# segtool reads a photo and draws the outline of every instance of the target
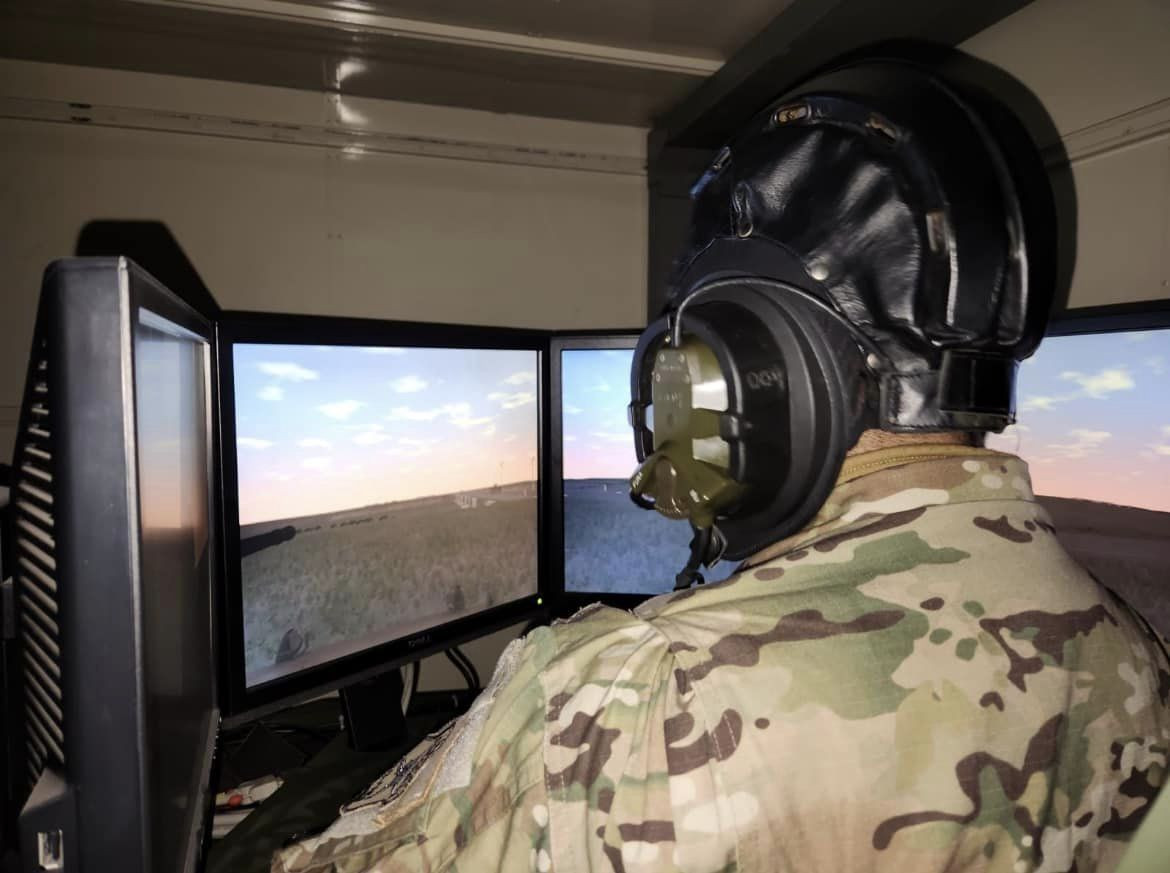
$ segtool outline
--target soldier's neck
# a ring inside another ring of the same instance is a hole
[[[849,456],[871,452],[893,447],[908,446],[921,444],[975,446],[983,445],[981,437],[968,432],[951,431],[938,433],[898,434],[876,429],[871,429],[863,432],[855,445],[847,454]]]

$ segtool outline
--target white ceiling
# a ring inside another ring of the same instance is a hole
[[[319,0],[291,0],[290,4],[342,13],[364,13],[541,38],[551,38],[722,61],[734,52],[789,4],[772,0],[736,0],[721,5],[707,0],[488,0]],[[247,5],[236,0],[231,5]]]
[[[791,0],[736,0],[720,5],[704,0],[271,0],[8,0],[0,5],[0,56],[272,85],[532,115],[644,126],[682,99],[786,7]]]

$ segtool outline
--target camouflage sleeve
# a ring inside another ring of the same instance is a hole
[[[732,718],[706,713],[677,660],[678,648],[651,623],[625,612],[601,608],[558,627],[558,654],[541,677],[548,701],[545,761],[550,813],[550,842],[558,870],[650,871],[708,873],[734,868],[736,857],[735,821],[748,813],[753,798],[724,790],[716,764],[737,746],[741,726]]]
[[[275,858],[274,873],[415,873],[419,871],[503,871],[600,870],[713,872],[735,863],[735,821],[753,800],[744,794],[723,794],[715,765],[735,748],[741,726],[724,716],[711,725],[678,664],[676,648],[650,623],[620,610],[591,607],[568,621],[538,630],[506,650],[491,684],[468,714],[415,749],[383,781],[387,784],[371,810],[354,810],[320,838],[299,844]]]
[[[549,629],[539,629],[524,640],[514,641],[504,652],[488,687],[466,714],[420,744],[375,785],[368,800],[346,810],[337,823],[322,835],[279,853],[273,860],[273,873],[414,873],[418,871],[485,871],[548,870],[550,865],[546,834],[547,814],[542,751],[545,705],[539,677],[551,653],[552,641]]]

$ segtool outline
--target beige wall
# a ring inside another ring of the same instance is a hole
[[[0,100],[24,120],[0,119],[0,458],[10,457],[41,271],[52,258],[70,255],[80,226],[94,218],[160,219],[168,225],[222,305],[231,308],[556,328],[635,326],[644,318],[646,229],[644,130],[556,121],[167,77],[0,60]],[[518,631],[515,627],[467,644],[485,682],[502,648]],[[303,141],[381,135],[373,150],[266,141],[297,125]],[[441,656],[425,662],[422,687],[459,687],[459,676]],[[84,113],[109,122],[85,125],[28,119],[68,115],[68,102],[91,104]],[[225,130],[242,120],[242,139]],[[453,158],[419,156],[427,150],[449,153]]]
[[[1006,69],[1027,84],[1045,104],[1063,138],[1072,160],[1078,199],[1078,252],[1070,303],[1071,307],[1170,298],[1170,4],[1163,0],[1038,0],[967,42],[962,48]]]
[[[0,430],[0,458],[9,456],[41,271],[51,259],[70,254],[81,225],[93,218],[153,218],[166,222],[222,305],[231,308],[556,328],[633,326],[643,318],[646,238],[645,178],[642,172],[644,131],[630,128],[563,122],[149,75],[0,61],[0,98],[24,100],[14,110],[27,116],[50,115],[67,102],[91,104],[87,114],[114,118],[108,126],[0,119]],[[300,125],[320,131],[391,134],[400,138],[391,148],[410,151],[409,137],[447,145],[457,159],[231,138],[223,133],[224,118],[264,125]],[[197,114],[209,134],[162,132],[162,128],[188,126],[167,113]],[[535,160],[559,155],[560,167],[525,165],[527,153]],[[118,126],[118,110],[139,130]],[[590,169],[609,161],[619,172]]]

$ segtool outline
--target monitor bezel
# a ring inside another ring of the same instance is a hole
[[[217,367],[214,322],[131,261],[126,261],[129,280],[130,330],[128,354],[130,358],[135,389],[128,402],[133,411],[134,473],[137,480],[142,472],[137,455],[139,438],[137,389],[138,377],[137,343],[138,331],[144,325],[170,333],[173,326],[189,334],[189,339],[201,342],[205,352],[204,369],[205,445],[206,449],[208,530],[207,546],[209,647],[213,665],[218,661],[218,633],[215,608],[218,567],[222,552],[218,523],[220,503],[216,471],[218,400],[215,374]],[[211,784],[221,721],[219,678],[215,669],[210,677],[211,709],[208,715],[209,731],[204,741],[196,790],[202,792],[192,808],[193,821],[184,834],[191,842],[184,848],[183,871],[195,871],[206,857],[211,842],[214,790]],[[140,502],[133,508],[138,544],[138,555],[142,554],[143,521]],[[169,324],[166,328],[143,321],[144,312]],[[149,749],[144,749],[143,756],[149,768]],[[136,480],[135,495],[141,495]],[[141,568],[140,564],[135,567],[136,574]]]
[[[225,311],[217,327],[217,381],[219,401],[219,440],[221,580],[217,610],[221,632],[220,672],[221,706],[227,726],[239,724],[380,674],[394,668],[517,623],[544,619],[549,607],[548,565],[551,557],[546,538],[548,414],[548,333],[536,330],[341,317]],[[537,472],[537,592],[528,596],[251,687],[247,685],[244,665],[243,614],[238,503],[238,475],[235,452],[234,346],[256,344],[504,349],[537,352]]]
[[[642,329],[619,330],[556,332],[550,343],[549,363],[550,389],[549,488],[550,498],[548,513],[550,573],[555,611],[559,617],[568,616],[580,609],[598,602],[621,609],[631,609],[659,594],[595,593],[566,590],[564,553],[563,394],[561,356],[564,351],[578,350],[635,349]],[[680,555],[680,568],[685,561],[686,555]]]
[[[1170,297],[1155,300],[1103,305],[1068,309],[1053,316],[1045,333],[1045,338],[1062,336],[1164,329],[1170,328]]]

